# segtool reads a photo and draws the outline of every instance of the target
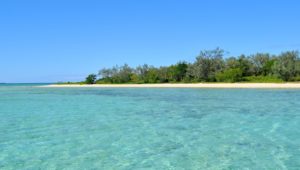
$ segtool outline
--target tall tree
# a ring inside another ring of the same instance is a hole
[[[223,58],[222,58],[224,54],[224,50],[220,49],[221,48],[217,48],[213,50],[203,51],[200,52],[199,56],[196,57],[196,62],[191,65],[189,69],[188,67],[188,76],[191,77],[192,77],[200,81],[215,81],[215,74],[220,71],[224,68],[224,62]]]
[[[252,56],[251,55],[251,60],[253,64],[252,70],[253,72],[256,76],[259,75],[264,75],[264,76],[268,74],[270,74],[270,64],[273,64],[270,62],[271,60],[270,54],[266,53],[258,53],[256,54]]]
[[[275,61],[273,68],[274,73],[284,80],[287,81],[292,80],[293,77],[300,73],[299,54],[299,52],[297,51],[289,51],[279,55],[277,59]]]

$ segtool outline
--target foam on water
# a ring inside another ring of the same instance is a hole
[[[163,169],[300,169],[300,90],[283,90],[271,89],[267,90],[245,89],[170,89],[96,88],[41,88],[29,86],[0,86],[0,169]]]

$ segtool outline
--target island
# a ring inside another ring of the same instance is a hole
[[[193,62],[180,61],[173,65],[156,67],[146,64],[135,67],[131,67],[127,64],[120,66],[117,65],[111,68],[103,68],[96,74],[89,74],[83,82],[71,82],[59,83],[47,86],[48,87],[148,87],[201,88],[300,88],[300,84],[296,82],[300,81],[300,60],[298,51],[287,51],[277,55],[266,53],[258,53],[247,56],[243,54],[236,56],[224,57],[225,51],[219,48],[211,50],[202,50]]]

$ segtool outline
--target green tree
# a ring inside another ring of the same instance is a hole
[[[91,74],[86,77],[86,81],[84,81],[88,84],[95,84],[97,76],[95,74]]]
[[[299,54],[299,52],[297,51],[290,51],[283,53],[278,56],[274,63],[273,68],[274,73],[281,78],[286,81],[290,81],[291,80],[300,73]]]
[[[251,55],[251,60],[253,64],[252,70],[255,76],[262,75],[267,75],[271,73],[270,65],[272,65],[271,58],[269,54],[267,53],[258,53],[252,56]]]
[[[102,69],[100,69],[98,73],[98,74],[100,78],[97,82],[109,83],[113,83],[112,81],[112,77],[113,73],[112,69],[108,68],[109,69],[104,68]]]
[[[172,71],[173,71],[173,79],[178,82],[182,81],[183,80],[185,76],[187,71],[188,65],[186,62],[179,62],[175,65],[174,66],[174,67]]]
[[[150,66],[146,64],[144,64],[144,65],[136,67],[135,71],[134,69],[135,72],[138,76],[140,81],[145,82],[146,77],[148,72],[151,67],[152,66]]]
[[[225,61],[226,65],[226,69],[231,69],[240,68],[240,63],[237,58],[233,57],[229,57],[231,58],[227,58]]]
[[[123,83],[130,82],[131,78],[132,73],[133,75],[133,69],[131,67],[130,68],[128,64],[125,64],[121,67],[120,68],[118,75],[120,82],[121,83]]]
[[[144,81],[146,82],[144,83],[157,83],[159,81],[158,70],[155,68],[150,68],[147,73]]]
[[[243,74],[243,76],[251,76],[253,73],[253,69],[254,71],[253,66],[254,68],[253,64],[249,58],[244,55],[240,55],[242,56],[239,56],[237,60],[238,62],[239,63],[237,68],[241,69]]]
[[[219,48],[215,48],[217,49],[206,51],[201,51],[199,56],[197,57],[196,58],[196,62],[189,66],[190,67],[186,70],[188,71],[187,76],[197,80],[200,81],[215,81],[215,74],[220,71],[224,68],[224,62],[223,58],[222,58],[224,54],[224,50],[223,50]]]
[[[169,82],[169,67],[161,67],[157,70],[158,74],[159,82],[161,83],[165,83]]]
[[[142,83],[139,78],[137,74],[131,74],[130,79],[131,82],[136,83]]]

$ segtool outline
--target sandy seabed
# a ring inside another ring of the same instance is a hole
[[[73,84],[56,84],[41,86],[42,87],[50,87],[54,88],[67,87],[89,87],[94,88],[98,87],[105,88],[300,88],[300,83],[194,83],[192,84],[185,83],[181,84],[95,84],[91,85],[83,84],[85,85]]]

